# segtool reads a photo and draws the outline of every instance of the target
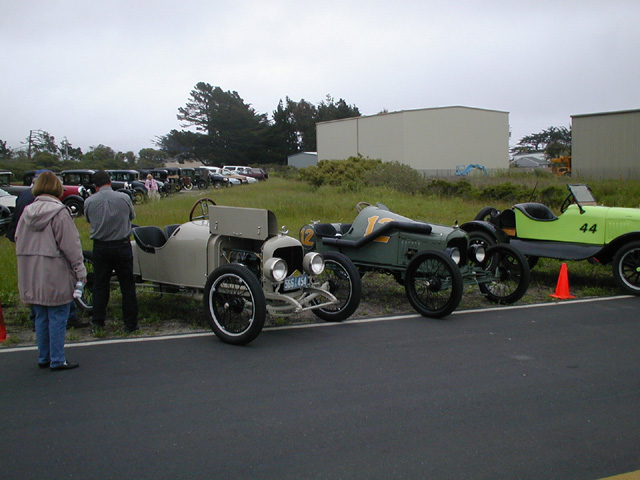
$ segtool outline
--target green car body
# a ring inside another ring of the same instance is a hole
[[[341,258],[352,261],[362,276],[369,272],[387,273],[405,287],[407,298],[416,311],[427,317],[440,318],[450,314],[459,304],[465,285],[477,285],[487,299],[496,303],[514,303],[522,297],[528,288],[530,279],[529,267],[524,256],[511,246],[502,244],[485,249],[469,245],[469,236],[461,228],[416,221],[393,212],[381,204],[374,206],[361,201],[356,207],[358,214],[352,223],[314,223],[303,226],[300,231],[300,240],[305,250],[318,252],[333,262],[339,263]]]
[[[589,260],[612,265],[614,277],[622,289],[631,294],[640,295],[640,209],[598,206],[588,185],[568,185],[569,194],[561,208],[561,214],[557,216],[546,206],[538,203],[520,203],[502,212],[490,207],[483,208],[473,221],[465,223],[461,227],[468,232],[472,242],[486,246],[496,243],[509,243],[529,258],[529,262],[532,267],[539,257],[566,260]]]

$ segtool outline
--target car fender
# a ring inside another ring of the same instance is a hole
[[[509,237],[504,231],[492,224],[488,222],[479,220],[473,220],[460,225],[460,228],[468,234],[475,232],[482,232],[488,234],[495,239],[497,243],[509,243]]]
[[[640,231],[634,231],[632,232],[626,233],[614,239],[602,248],[594,257],[601,263],[605,264],[611,262],[618,250],[624,245],[632,241],[640,241]]]

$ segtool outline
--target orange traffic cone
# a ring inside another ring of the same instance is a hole
[[[0,343],[5,341],[7,337],[6,332],[5,323],[4,325],[4,320],[1,302],[0,305]]]
[[[549,296],[559,299],[572,299],[576,297],[569,294],[568,270],[566,263],[562,263],[555,292]]]

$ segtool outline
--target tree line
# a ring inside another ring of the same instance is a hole
[[[358,108],[342,99],[336,100],[328,94],[317,106],[303,99],[296,101],[290,99],[280,100],[270,119],[267,114],[257,112],[234,91],[224,91],[219,87],[200,81],[191,92],[185,105],[178,108],[177,119],[181,122],[180,128],[155,138],[155,148],[144,148],[136,154],[132,151],[120,152],[102,144],[91,148],[88,153],[74,147],[66,138],[58,144],[52,135],[42,130],[31,130],[21,149],[9,149],[5,141],[0,140],[0,168],[19,172],[35,168],[50,168],[54,169],[87,168],[121,169],[159,166],[169,159],[201,161],[205,165],[243,164],[248,165],[285,164],[289,155],[300,151],[316,151],[316,135],[315,126],[317,122],[360,116]]]
[[[161,166],[169,159],[176,159],[180,162],[195,160],[207,165],[219,166],[227,164],[261,165],[274,164],[286,164],[288,155],[300,152],[316,150],[316,123],[360,116],[358,106],[348,104],[343,98],[336,100],[329,95],[317,105],[303,99],[295,101],[288,97],[280,101],[270,115],[257,112],[235,91],[227,91],[200,81],[191,91],[186,104],[178,109],[177,117],[181,128],[156,137],[155,148],[146,148],[137,152],[120,152],[101,144],[85,152],[75,147],[65,138],[60,144],[46,131],[32,129],[24,143],[25,147],[14,150],[8,148],[5,141],[0,140],[0,168],[21,171],[34,168],[93,168],[118,169]],[[565,127],[551,127],[541,132],[526,136],[519,141],[514,153],[545,152],[549,158],[571,154],[571,130]]]

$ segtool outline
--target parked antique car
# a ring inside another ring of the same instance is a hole
[[[88,190],[92,194],[96,192],[96,188],[93,180],[93,176],[96,172],[96,170],[88,169],[76,169],[74,170],[65,170],[60,173],[60,177],[62,178],[63,185],[69,185],[82,186]],[[134,190],[129,182],[116,180],[112,179],[112,186],[113,190],[125,193],[130,196],[133,203],[136,203],[138,198]]]
[[[510,244],[526,256],[532,269],[539,257],[567,260],[590,260],[605,264],[611,264],[616,282],[625,292],[640,296],[640,209],[598,206],[590,188],[583,184],[568,184],[569,193],[562,205],[559,217],[546,205],[538,203],[521,203],[501,212],[492,207],[483,207],[474,220],[461,226],[470,235],[472,242],[486,246],[500,242]]]
[[[520,299],[527,291],[530,281],[530,271],[525,257],[510,245],[498,244],[486,249],[479,245],[470,245],[468,235],[460,228],[415,221],[392,212],[379,202],[376,207],[362,201],[355,206],[358,214],[353,223],[314,223],[303,226],[300,232],[301,243],[307,251],[321,252],[327,260],[339,252],[345,255],[354,263],[362,275],[368,272],[380,272],[390,274],[404,287],[408,299],[413,308],[423,316],[437,318],[446,316],[456,309],[462,297],[464,285],[477,285],[487,299],[496,303],[513,303]]]
[[[115,182],[117,186],[123,185],[129,187],[129,189],[133,191],[134,199],[134,203],[143,203],[147,198],[147,191],[144,179],[141,179],[139,171],[133,170],[106,170],[109,174],[113,183]]]
[[[217,206],[211,199],[203,198],[196,202],[190,212],[188,222],[163,227],[141,226],[133,229],[134,272],[139,286],[148,286],[158,292],[202,297],[207,318],[214,333],[224,342],[239,345],[247,344],[256,338],[262,330],[267,313],[283,317],[309,310],[325,321],[343,321],[355,312],[360,301],[361,281],[356,269],[346,258],[340,263],[325,260],[321,254],[306,253],[298,240],[286,235],[284,228],[279,233],[275,216],[270,210]],[[83,297],[78,302],[81,309],[90,310],[92,303],[92,252],[86,251],[84,255],[89,274]]]
[[[82,186],[78,185],[65,185],[63,182],[63,195],[60,200],[71,210],[72,215],[81,215],[83,212],[84,199],[90,195],[90,192]],[[31,188],[35,174],[41,170],[30,170],[23,173],[23,185],[2,186],[9,192],[14,195],[18,195],[23,190]]]
[[[159,192],[162,197],[168,196],[172,191],[168,183],[168,173],[165,169],[157,168],[141,168],[139,171],[142,179],[143,177],[146,181],[147,174],[151,174],[156,181],[158,185]]]
[[[16,196],[8,193],[4,190],[0,188],[0,235],[4,235],[9,224],[12,216],[15,209]]]

